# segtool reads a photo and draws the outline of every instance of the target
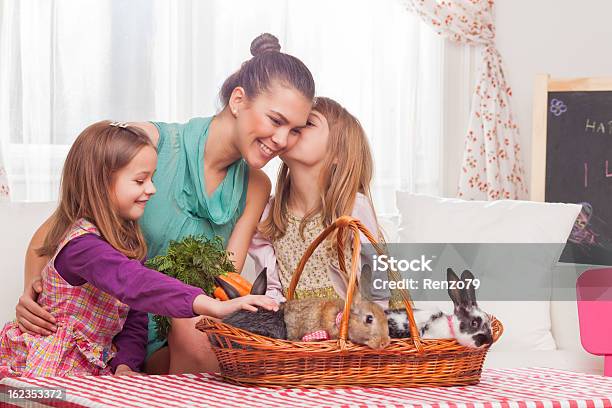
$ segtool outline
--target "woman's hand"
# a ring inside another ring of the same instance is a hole
[[[143,376],[147,374],[145,374],[140,372],[134,371],[127,365],[123,364],[121,364],[116,367],[114,375],[119,376],[125,376],[123,375],[132,376]]]
[[[15,309],[17,322],[19,327],[22,332],[32,334],[50,335],[57,330],[55,319],[48,310],[40,306],[36,301],[37,297],[42,291],[42,282],[40,277],[33,280],[31,284],[25,288],[24,293],[20,296],[19,301]]]

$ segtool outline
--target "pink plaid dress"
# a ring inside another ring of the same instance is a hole
[[[93,375],[111,374],[108,362],[115,354],[112,348],[112,340],[122,329],[130,308],[115,298],[87,283],[80,286],[73,286],[66,282],[54,268],[54,260],[61,249],[71,240],[84,234],[91,233],[100,235],[95,226],[82,218],[73,227],[59,246],[57,252],[42,271],[43,290],[37,301],[42,306],[47,306],[56,319],[58,328],[57,332],[48,336],[23,334],[15,321],[6,324],[0,334],[0,375],[18,375],[30,377],[41,376]]]

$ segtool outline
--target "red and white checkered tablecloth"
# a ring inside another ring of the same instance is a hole
[[[6,387],[60,387],[66,389],[67,401],[42,406],[69,407],[118,407],[122,408],[139,407],[226,407],[230,406],[251,407],[324,407],[356,406],[367,407],[446,407],[450,408],[469,407],[493,408],[498,407],[537,408],[585,408],[612,407],[612,378],[553,369],[535,368],[515,369],[489,369],[484,371],[480,384],[474,386],[427,388],[348,388],[319,390],[313,389],[276,389],[238,386],[225,383],[213,374],[149,376],[46,378],[6,378],[0,382],[6,391]],[[14,403],[4,402],[5,406],[21,406]]]

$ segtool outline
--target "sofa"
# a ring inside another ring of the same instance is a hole
[[[507,341],[493,344],[486,360],[485,367],[501,368],[524,367],[551,367],[588,373],[603,374],[603,358],[591,355],[584,351],[580,341],[577,309],[575,301],[547,301],[542,309],[545,316],[544,328],[551,339],[544,348],[532,343],[520,344],[520,340],[523,335],[520,320],[525,318],[525,311],[516,304],[506,307],[499,317],[504,324],[506,331],[502,337]],[[0,202],[0,258],[3,262],[3,281],[0,287],[0,321],[7,321],[14,318],[16,303],[23,289],[23,270],[25,250],[33,232],[53,211],[56,203],[20,203]],[[381,217],[380,221],[389,242],[400,240],[401,224],[397,218],[387,218]],[[255,273],[252,262],[248,259],[243,273],[248,279],[253,280]],[[579,268],[570,264],[557,264],[554,269],[558,271],[567,268]],[[518,322],[519,328],[507,326],[513,320]]]

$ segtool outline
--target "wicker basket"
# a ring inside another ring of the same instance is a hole
[[[349,311],[356,285],[360,248],[359,230],[375,245],[375,240],[372,235],[358,220],[343,215],[315,239],[304,254],[292,278],[287,297],[292,298],[300,276],[307,261],[318,245],[337,229],[337,246],[340,269],[346,273],[343,251],[345,238],[349,231],[353,231],[353,251],[345,309],[341,323],[339,339],[313,342],[295,342],[270,338],[248,332],[205,317],[198,322],[196,327],[207,334],[220,366],[222,378],[229,382],[242,385],[272,387],[327,387],[350,386],[385,387],[409,387],[470,385],[478,383],[488,346],[476,349],[461,346],[453,339],[420,339],[408,297],[403,293],[404,302],[409,317],[411,337],[406,339],[391,339],[391,344],[382,350],[375,350],[365,346],[354,344],[347,340]],[[494,342],[503,333],[503,325],[492,316],[492,329]]]

